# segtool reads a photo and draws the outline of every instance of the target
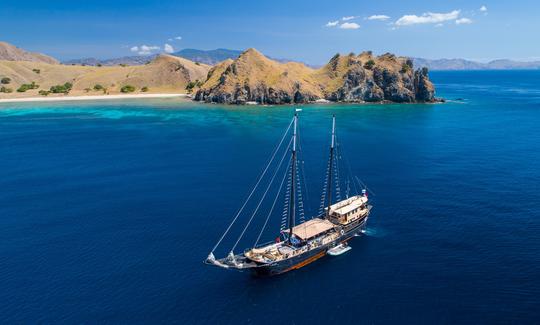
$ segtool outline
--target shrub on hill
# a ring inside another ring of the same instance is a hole
[[[28,90],[34,89],[38,89],[39,87],[33,80],[31,84],[22,84],[17,90],[17,92],[26,92]]]
[[[197,79],[198,80],[192,81],[191,81],[186,85],[186,89],[189,93],[190,92],[195,88],[198,88],[202,86],[203,84],[202,82]]]
[[[5,77],[1,79],[0,82],[2,84],[10,84],[11,80],[10,78],[6,77]]]
[[[5,87],[6,86],[2,86],[1,88],[0,86],[0,93],[9,93],[13,92],[13,89]]]
[[[50,92],[53,93],[62,93],[67,94],[71,91],[72,87],[72,84],[68,82],[64,83],[66,84],[61,85],[57,85],[50,87]]]
[[[141,92],[148,92],[149,90],[150,89],[146,86],[145,86],[141,88]]]
[[[105,88],[100,84],[95,84],[93,88],[95,91],[103,90]]]
[[[40,74],[40,69],[32,69],[32,71],[36,73],[36,74]]]
[[[43,96],[48,96],[50,93],[50,91],[42,90],[41,89],[38,93]]]
[[[130,93],[135,91],[135,87],[131,85],[126,85],[124,86],[119,90],[123,93]]]
[[[408,64],[404,63],[402,66],[401,70],[399,71],[402,73],[407,73],[411,68]]]
[[[375,64],[375,61],[371,59],[369,60],[364,64],[364,68],[370,70],[372,69]]]

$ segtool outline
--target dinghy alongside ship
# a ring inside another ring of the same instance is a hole
[[[349,196],[350,183],[347,183],[347,197],[341,201],[340,196],[338,164],[338,155],[336,155],[336,146],[335,117],[333,117],[330,153],[325,186],[323,190],[321,209],[319,215],[308,220],[304,220],[304,214],[302,196],[302,191],[298,174],[298,117],[296,113],[292,122],[275,150],[270,160],[247,199],[225,232],[206,259],[205,263],[228,269],[245,270],[250,270],[259,275],[274,275],[297,269],[311,263],[327,254],[335,256],[343,254],[352,248],[346,244],[351,238],[362,234],[371,211],[372,206],[368,204],[368,196],[365,187],[360,195]],[[252,222],[274,181],[277,173],[285,159],[286,153],[281,159],[274,174],[271,178],[269,184],[239,237],[227,256],[219,259],[214,256],[214,252],[229,232],[253,195],[268,171],[283,143],[286,136],[293,124],[292,137],[285,151],[290,156],[289,163],[285,168],[285,172],[275,198],[254,246],[239,254],[233,252]],[[282,223],[279,237],[273,242],[258,245],[258,243],[273,211],[286,178],[288,178],[285,194],[285,204]],[[336,186],[336,194],[337,202],[332,203],[333,187]],[[301,222],[296,223],[298,215]]]

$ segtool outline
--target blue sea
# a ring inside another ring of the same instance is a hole
[[[325,257],[301,269],[277,277],[262,278],[209,266],[202,263],[248,194],[297,107],[241,107],[197,104],[173,99],[157,100],[0,104],[0,323],[9,324],[141,324],[445,324],[540,323],[540,71],[488,71],[480,72],[431,72],[439,96],[449,100],[443,104],[405,105],[309,105],[301,107],[300,124],[307,190],[306,210],[316,213],[324,177],[332,113],[336,115],[339,138],[353,171],[370,189],[373,208],[365,235],[351,241],[352,250],[338,257]],[[224,256],[235,240],[229,236],[215,253]],[[280,224],[268,225],[277,232]]]

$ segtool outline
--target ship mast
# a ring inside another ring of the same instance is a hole
[[[297,132],[297,122],[298,116],[296,113],[294,116],[293,138],[292,157],[291,164],[292,162],[291,171],[291,186],[289,212],[289,236],[288,241],[291,242],[295,220],[295,215],[296,211],[295,206],[296,179],[296,154]]]
[[[334,156],[335,138],[335,115],[333,115],[332,124],[332,134],[330,152],[330,156],[329,167],[327,184],[328,184],[327,190],[328,192],[328,206],[326,216],[328,217],[330,214],[330,207],[332,204],[332,180],[333,160]]]

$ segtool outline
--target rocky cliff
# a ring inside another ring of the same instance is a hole
[[[253,49],[249,49],[241,54],[236,60],[227,60],[211,69],[206,81],[196,93],[195,100],[231,104],[242,104],[248,102],[255,102],[266,104],[306,103],[321,99],[339,102],[393,102],[406,103],[435,101],[433,85],[429,79],[427,69],[414,71],[412,60],[390,54],[373,56],[371,52],[364,52],[359,55],[336,55],[322,68],[315,70],[298,63],[280,63],[270,59]]]

